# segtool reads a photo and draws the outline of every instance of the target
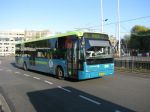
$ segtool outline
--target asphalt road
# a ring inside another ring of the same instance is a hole
[[[1,62],[0,63],[0,92],[4,97],[9,105],[12,112],[132,112],[136,111],[141,112],[150,112],[150,78],[144,78],[138,75],[131,73],[122,73],[116,72],[114,76],[100,78],[75,82],[70,80],[59,80],[54,77],[50,76],[47,74],[31,71],[25,71],[16,67],[14,63],[14,58],[0,58]]]

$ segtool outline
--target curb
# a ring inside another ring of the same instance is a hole
[[[11,112],[11,111],[4,97],[0,94],[0,112]]]

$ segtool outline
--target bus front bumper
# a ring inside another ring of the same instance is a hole
[[[89,72],[81,71],[78,72],[78,76],[79,80],[81,80],[88,79],[101,77],[105,76],[109,76],[114,74],[114,70],[112,69],[108,69],[110,70],[100,71],[93,71]]]

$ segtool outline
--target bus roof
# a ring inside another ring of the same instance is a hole
[[[93,33],[95,32],[90,32],[76,31],[72,31],[70,32],[59,34],[57,34],[53,36],[44,37],[40,38],[36,39],[38,38],[34,38],[30,40],[24,41],[20,41],[15,44],[20,44],[32,42],[43,40],[54,38],[58,38],[62,37],[67,36],[75,35],[79,37],[83,36],[84,33]],[[103,34],[105,35],[107,34],[101,33],[99,34]]]

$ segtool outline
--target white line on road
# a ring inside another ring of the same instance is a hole
[[[20,72],[15,72],[16,74],[20,74]]]
[[[86,100],[96,104],[98,105],[102,104],[98,102],[87,97],[80,95],[78,96]]]
[[[65,91],[70,92],[71,92],[71,91],[67,89],[60,86],[56,86],[59,88]]]
[[[9,72],[13,71],[10,69],[5,70],[8,72]]]
[[[29,77],[31,75],[25,74],[23,75]]]
[[[0,69],[1,72],[3,69]]]
[[[36,77],[32,77],[35,79],[40,80],[40,78]]]
[[[122,112],[119,110],[115,110],[115,112]]]
[[[52,85],[53,83],[46,80],[44,80],[44,82],[49,84]]]

